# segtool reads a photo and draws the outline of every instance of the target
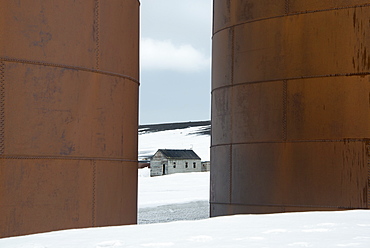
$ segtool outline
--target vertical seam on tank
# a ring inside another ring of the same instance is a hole
[[[285,0],[285,14],[288,15],[289,15],[290,9],[290,0]]]
[[[95,227],[96,225],[96,162],[94,159],[92,162],[92,226]]]
[[[286,141],[287,139],[287,80],[283,80],[283,141]]]
[[[0,61],[0,154],[3,155],[5,150],[5,125],[5,63],[2,61]]]
[[[95,45],[96,61],[96,69],[99,70],[100,64],[100,29],[100,0],[95,0],[94,20],[95,41]]]
[[[232,158],[232,153],[233,145],[231,144],[229,148],[229,173],[230,171],[229,176],[229,204],[232,204],[232,161],[233,163]]]
[[[234,90],[233,86],[230,90],[231,97],[230,110],[230,116],[231,142],[229,153],[229,199],[229,203],[232,203],[232,191],[233,193],[232,184],[232,177],[233,169],[232,171],[233,164],[233,160],[232,156],[233,152],[233,134],[234,136],[233,129],[233,112],[234,106],[233,108],[234,96],[233,92]],[[234,83],[234,64],[235,40],[235,36],[234,27],[232,27],[230,31],[231,31],[231,85],[235,84]]]
[[[231,82],[231,85],[234,85],[234,57],[235,43],[234,45],[235,41],[235,34],[234,27],[232,27],[230,31],[231,31],[231,80],[230,78]]]

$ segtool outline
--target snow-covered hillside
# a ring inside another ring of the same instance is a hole
[[[139,161],[151,157],[159,149],[192,149],[201,157],[202,161],[210,161],[210,121],[201,121],[199,122],[169,123],[162,124],[142,125],[139,128]]]

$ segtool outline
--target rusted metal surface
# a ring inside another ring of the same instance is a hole
[[[239,213],[269,213],[273,212],[370,208],[370,171],[368,146],[370,135],[370,63],[369,54],[370,38],[368,17],[370,13],[370,1],[281,1],[264,0],[238,1],[214,0],[212,92],[211,216]]]
[[[118,0],[110,1],[91,0],[87,1],[3,1],[0,7],[0,169],[0,237],[4,237],[70,228],[128,224],[136,223],[137,201],[137,144],[139,72],[138,68],[139,18],[139,4],[137,0],[122,1]]]

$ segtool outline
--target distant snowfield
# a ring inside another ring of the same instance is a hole
[[[149,173],[149,168],[139,169],[138,188],[138,208],[154,207],[172,204],[179,204],[200,201],[209,201],[210,172],[181,173],[155,177],[148,177]]]
[[[210,161],[210,135],[203,135],[195,134],[204,128],[210,126],[198,126],[196,127],[191,127],[182,129],[178,129],[162,131],[146,133],[145,132],[139,133],[139,159],[151,156],[159,149],[192,149],[201,157],[202,161]]]

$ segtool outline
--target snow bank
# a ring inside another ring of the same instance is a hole
[[[162,224],[155,224],[97,228],[62,231],[18,237],[0,239],[0,247],[10,248],[96,248],[123,247],[127,248],[138,247],[166,247],[187,248],[210,247],[214,248],[229,247],[250,247],[254,248],[265,247],[279,248],[300,247],[311,247],[330,248],[347,247],[366,248],[370,247],[370,211],[363,210],[355,211],[321,212],[290,213],[261,215],[240,215],[207,219],[206,220],[174,222]]]

